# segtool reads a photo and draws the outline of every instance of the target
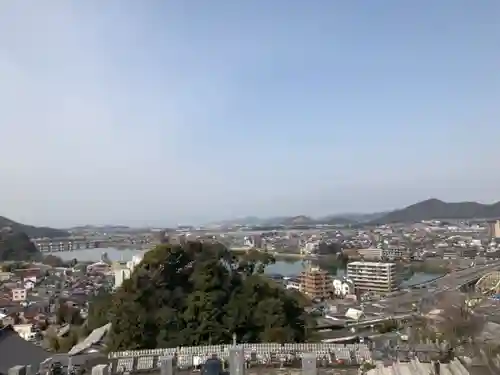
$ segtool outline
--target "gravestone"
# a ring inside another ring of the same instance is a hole
[[[305,375],[317,375],[317,371],[316,354],[314,353],[303,353],[302,358],[302,374]]]
[[[236,346],[229,349],[229,371],[230,375],[245,375],[245,363],[244,348],[241,346]]]
[[[173,356],[167,356],[161,359],[160,367],[160,371],[161,375],[174,375],[175,371],[174,359]]]

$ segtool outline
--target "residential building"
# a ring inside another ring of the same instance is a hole
[[[11,290],[12,294],[12,301],[17,302],[21,302],[26,300],[27,298],[27,289],[23,288],[15,288]]]
[[[353,281],[356,290],[360,292],[365,292],[370,291],[380,293],[388,293],[398,288],[399,280],[396,269],[396,264],[394,263],[370,262],[358,261],[356,262],[352,262],[347,265],[347,278]]]
[[[300,286],[300,291],[306,295],[311,298],[327,298],[331,296],[333,292],[333,285],[332,280],[330,276],[327,271],[322,270],[317,267],[313,267],[309,266],[306,270],[302,272],[299,278]]]
[[[0,272],[0,282],[8,281],[10,279],[14,276],[14,274],[10,272]]]
[[[492,238],[500,238],[500,220],[496,220],[488,222],[488,231],[491,239]]]
[[[355,288],[354,289],[354,284],[352,280],[345,278],[338,278],[333,280],[333,283],[332,281],[335,296],[340,297],[346,297],[346,296],[354,294]]]
[[[132,272],[130,268],[124,267],[117,267],[113,269],[114,277],[114,289],[119,288],[126,279],[130,278]]]
[[[16,324],[18,325],[13,325],[13,327],[14,331],[18,333],[20,337],[21,337],[25,340],[30,341],[34,341],[35,337],[36,337],[36,333],[33,328],[33,324]]]
[[[378,248],[366,248],[364,249],[358,249],[357,251],[359,255],[359,257],[365,260],[379,260],[383,257],[383,253],[382,249]]]
[[[400,247],[394,246],[390,246],[382,249],[382,258],[388,260],[402,259],[403,258],[408,255],[408,251],[405,249]]]

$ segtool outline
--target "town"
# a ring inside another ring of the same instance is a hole
[[[45,258],[39,262],[4,262],[0,276],[0,321],[5,335],[8,329],[32,347],[33,363],[40,362],[47,368],[56,364],[73,371],[84,371],[94,365],[112,360],[115,371],[149,371],[161,366],[160,359],[169,353],[181,355],[173,349],[159,349],[153,354],[135,352],[103,354],[109,323],[97,327],[89,315],[93,301],[103,293],[111,294],[121,286],[141,263],[148,250],[67,246],[55,248],[54,244],[96,241],[95,238],[106,238],[110,243],[125,242],[150,246],[179,245],[195,242],[221,243],[238,257],[263,254],[273,259],[266,269],[266,277],[286,289],[300,293],[310,301],[305,311],[316,320],[314,328],[318,341],[313,348],[291,346],[287,347],[255,346],[245,347],[245,357],[255,352],[260,362],[273,361],[284,363],[283,358],[272,360],[272,356],[304,352],[330,353],[321,362],[342,365],[368,366],[393,355],[412,361],[411,349],[417,340],[413,322],[422,317],[439,332],[440,324],[458,297],[467,306],[488,319],[479,335],[490,338],[500,329],[500,219],[479,222],[426,220],[412,224],[361,225],[354,228],[350,225],[295,225],[260,228],[256,226],[234,225],[141,230],[122,229],[111,234],[99,231],[73,233],[67,238],[42,239],[34,238],[30,241]],[[183,366],[203,361],[207,350],[225,358],[232,349],[209,349],[201,347],[181,356],[189,359]],[[445,343],[429,343],[428,339],[420,338],[417,358],[424,361],[436,354]],[[398,353],[387,349],[387,342],[398,342]],[[95,259],[81,261],[78,254],[91,253]],[[50,264],[50,258],[59,259],[60,264]],[[126,251],[130,259],[121,257]]]

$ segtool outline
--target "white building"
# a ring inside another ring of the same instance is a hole
[[[354,284],[352,280],[345,278],[339,278],[333,280],[333,287],[335,296],[340,297],[345,297],[345,296],[354,294]]]
[[[357,291],[365,292],[366,291],[370,291],[384,293],[390,292],[396,289],[399,284],[399,280],[396,269],[396,263],[366,262],[358,262],[352,262],[347,265],[347,277],[352,280]]]
[[[119,288],[125,280],[129,278],[134,270],[143,260],[144,256],[147,251],[145,251],[140,253],[133,256],[131,260],[127,262],[125,267],[121,266],[115,267],[113,268],[114,278],[114,287]]]
[[[129,268],[125,267],[121,267],[123,268],[117,268],[113,269],[114,277],[114,288],[119,288],[122,284],[123,282],[129,278],[130,278],[132,272]]]

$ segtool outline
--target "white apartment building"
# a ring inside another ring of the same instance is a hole
[[[372,291],[378,293],[388,293],[398,288],[399,280],[396,269],[396,264],[392,263],[370,262],[359,261],[348,263],[347,268],[347,278],[353,281],[356,290],[362,292]]]

